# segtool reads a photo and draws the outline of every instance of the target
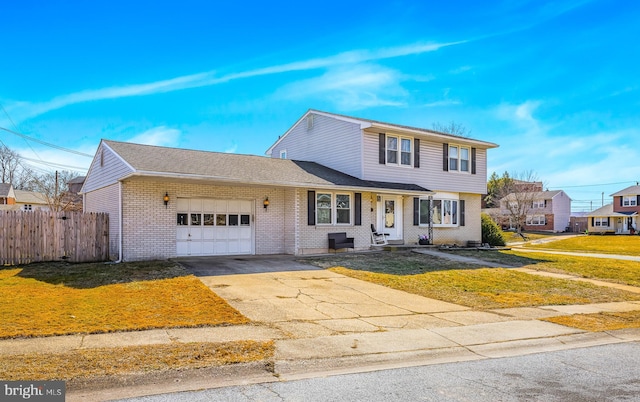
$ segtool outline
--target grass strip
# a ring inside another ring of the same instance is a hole
[[[117,348],[102,348],[72,351],[60,354],[38,354],[6,355],[0,356],[0,379],[11,381],[27,380],[31,381],[44,380],[69,380],[163,371],[201,368],[264,360],[273,357],[275,348],[273,341],[260,342],[256,341],[236,341],[221,343],[195,343],[137,346]]]
[[[593,235],[589,236],[578,236],[541,244],[534,244],[528,243],[523,247],[538,249],[545,249],[562,251],[583,252],[612,254],[631,255],[635,256],[640,255],[640,236],[610,236]]]
[[[573,315],[552,317],[542,319],[545,321],[593,332],[598,332],[631,328],[640,328],[640,311],[630,311],[628,312],[605,312],[589,314],[577,314]]]

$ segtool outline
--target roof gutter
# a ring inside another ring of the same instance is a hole
[[[128,174],[118,179],[120,183],[126,180],[138,177],[143,178],[171,179],[178,180],[188,180],[216,182],[227,184],[258,186],[270,186],[294,188],[336,189],[335,188],[373,192],[383,194],[432,195],[436,193],[425,189],[424,191],[386,188],[350,186],[337,185],[329,182],[325,183],[301,182],[303,183],[293,182],[253,182],[237,179],[233,179],[226,177],[176,173],[141,171],[136,171]]]

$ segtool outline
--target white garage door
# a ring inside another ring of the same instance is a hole
[[[228,255],[239,254],[253,254],[253,227],[252,223],[253,201],[247,200],[184,199],[178,198],[177,203],[177,256],[186,256]]]

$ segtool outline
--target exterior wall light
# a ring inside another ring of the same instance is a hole
[[[270,203],[268,197],[265,197],[264,202],[263,200],[263,205],[264,209],[268,209],[266,208],[268,207]]]
[[[163,198],[164,203],[165,207],[166,209],[168,204],[168,203],[170,199],[168,195],[168,192],[166,192]]]

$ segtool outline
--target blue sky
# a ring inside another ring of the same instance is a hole
[[[640,180],[640,45],[640,3],[626,0],[494,1],[430,1],[216,2],[194,1],[166,2],[161,0],[132,2],[20,1],[2,3],[3,58],[0,67],[0,127],[19,132],[41,143],[0,130],[0,140],[40,169],[86,170],[91,158],[41,144],[45,142],[93,156],[101,138],[207,150],[260,155],[309,108],[431,129],[433,123],[455,121],[469,129],[471,137],[500,144],[500,148],[489,151],[489,172],[533,173],[551,189],[563,188],[574,200],[574,211],[600,207],[603,191],[605,197]]]

